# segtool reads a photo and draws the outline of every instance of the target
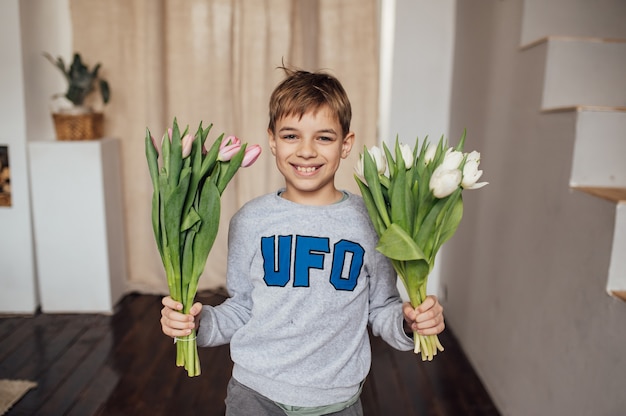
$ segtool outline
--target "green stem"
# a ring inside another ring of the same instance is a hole
[[[200,366],[196,338],[196,331],[194,330],[191,334],[186,336],[177,338],[176,347],[177,348],[176,365],[184,367],[187,372],[189,377],[194,377],[200,375]]]
[[[414,341],[415,345],[413,353],[420,354],[423,361],[432,361],[437,352],[445,350],[439,340],[437,335],[421,335],[414,330]],[[426,288],[426,281],[420,287],[409,292],[409,297],[413,306],[416,307],[420,305],[427,297]]]

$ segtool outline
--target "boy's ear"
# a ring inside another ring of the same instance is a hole
[[[268,136],[268,141],[271,152],[275,157],[276,155],[276,141],[273,133],[271,129],[268,128],[267,132]]]
[[[355,136],[354,132],[349,132],[346,136],[343,141],[342,146],[341,158],[344,159],[348,157],[350,153],[352,147],[355,141]]]

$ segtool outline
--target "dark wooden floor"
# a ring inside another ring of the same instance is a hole
[[[92,314],[39,314],[27,317],[0,317],[0,378],[25,379],[36,381],[38,385],[13,406],[7,415],[142,415],[223,415],[225,391],[232,367],[228,347],[200,348],[201,376],[189,379],[183,369],[174,366],[175,348],[171,340],[162,334],[160,328],[160,296],[129,294],[121,301],[117,312],[111,316]],[[362,399],[365,415],[403,415],[499,415],[497,411],[455,339],[451,329],[447,328],[440,338],[446,349],[431,362],[422,362],[415,354],[393,350],[377,337],[372,338],[373,361],[371,371],[363,390]],[[220,293],[201,293],[199,298],[203,303],[215,304],[224,299]]]

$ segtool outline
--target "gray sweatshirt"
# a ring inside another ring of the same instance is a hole
[[[277,402],[294,406],[321,406],[345,401],[354,395],[370,370],[371,353],[367,329],[368,322],[374,335],[380,336],[394,348],[407,351],[413,349],[413,341],[404,334],[401,300],[396,287],[396,273],[388,260],[375,249],[378,238],[371,224],[362,197],[352,194],[337,204],[322,206],[300,205],[281,198],[277,192],[254,199],[246,204],[233,217],[230,224],[227,277],[227,286],[230,297],[218,307],[204,306],[197,336],[198,346],[214,346],[229,343],[234,364],[233,377],[246,386]]]

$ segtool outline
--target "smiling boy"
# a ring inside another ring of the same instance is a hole
[[[276,87],[270,99],[269,145],[279,170],[285,179],[285,187],[276,192],[256,198],[243,206],[230,222],[227,285],[230,297],[221,305],[214,307],[195,304],[188,316],[177,312],[183,307],[169,297],[164,298],[161,322],[164,334],[174,337],[186,335],[196,326],[198,346],[213,346],[229,343],[234,366],[226,400],[227,415],[361,415],[360,390],[370,368],[371,354],[367,327],[397,350],[413,350],[413,340],[405,335],[403,320],[422,334],[439,334],[444,328],[442,307],[433,295],[416,309],[401,301],[396,286],[396,275],[389,261],[375,249],[378,240],[361,197],[336,188],[334,178],[341,161],[348,156],[356,137],[350,130],[351,108],[346,93],[337,79],[327,74],[285,70],[288,77]]]

